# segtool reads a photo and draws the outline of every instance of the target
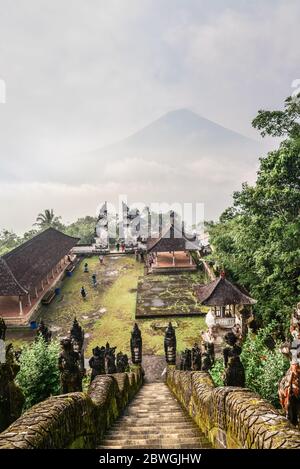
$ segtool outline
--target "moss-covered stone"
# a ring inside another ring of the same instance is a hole
[[[210,375],[204,372],[187,372],[176,370],[172,367],[167,370],[167,383],[169,387],[213,445],[218,448],[242,448],[255,449],[300,448],[300,432],[296,429],[269,403],[256,394],[247,389],[234,387],[215,387]]]

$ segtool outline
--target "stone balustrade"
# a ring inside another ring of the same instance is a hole
[[[74,448],[95,448],[107,429],[122,412],[128,403],[136,393],[142,384],[143,374],[141,367],[137,366],[132,372],[109,375],[100,375],[94,379],[87,393],[77,392],[52,397],[34,406],[27,411],[0,435],[0,449],[36,449],[40,448],[47,449]]]
[[[167,373],[167,384],[177,398],[203,432],[208,438],[214,447],[218,448],[269,449],[300,449],[300,431],[291,425],[286,418],[282,415],[269,403],[258,395],[244,388],[228,387],[216,387],[208,373],[204,372],[192,372],[176,370],[174,366],[169,366]]]

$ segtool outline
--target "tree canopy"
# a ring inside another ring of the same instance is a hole
[[[286,139],[282,141],[278,149],[269,153],[266,157],[260,159],[260,165],[255,186],[243,185],[241,191],[234,193],[234,204],[222,214],[218,223],[209,224],[210,239],[214,250],[212,257],[220,267],[225,268],[236,281],[244,285],[251,291],[251,295],[258,300],[256,307],[256,314],[261,323],[265,326],[271,319],[275,319],[287,330],[292,307],[298,301],[300,278],[300,142],[299,124],[295,121],[300,115],[300,107],[287,98],[285,111],[260,111],[253,124],[267,135],[287,135]]]

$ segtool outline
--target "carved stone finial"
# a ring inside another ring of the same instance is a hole
[[[72,342],[70,338],[66,338],[61,341],[62,351],[59,356],[59,360],[58,360],[61,378],[61,383],[62,393],[67,393],[71,392],[82,391],[82,373],[80,369],[80,356],[78,352],[74,351]]]
[[[130,345],[131,349],[132,363],[135,364],[141,364],[142,360],[142,339],[141,332],[137,324],[138,323],[135,323],[131,336]]]
[[[175,365],[176,363],[176,337],[175,330],[172,325],[170,321],[165,332],[164,344],[165,356],[167,364],[170,364]]]

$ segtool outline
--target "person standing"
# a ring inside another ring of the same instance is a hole
[[[84,286],[82,286],[81,289],[81,295],[84,301],[86,299],[87,295],[86,291],[85,290]]]
[[[104,257],[105,256],[101,255],[99,257],[100,264],[103,265],[104,261]]]

